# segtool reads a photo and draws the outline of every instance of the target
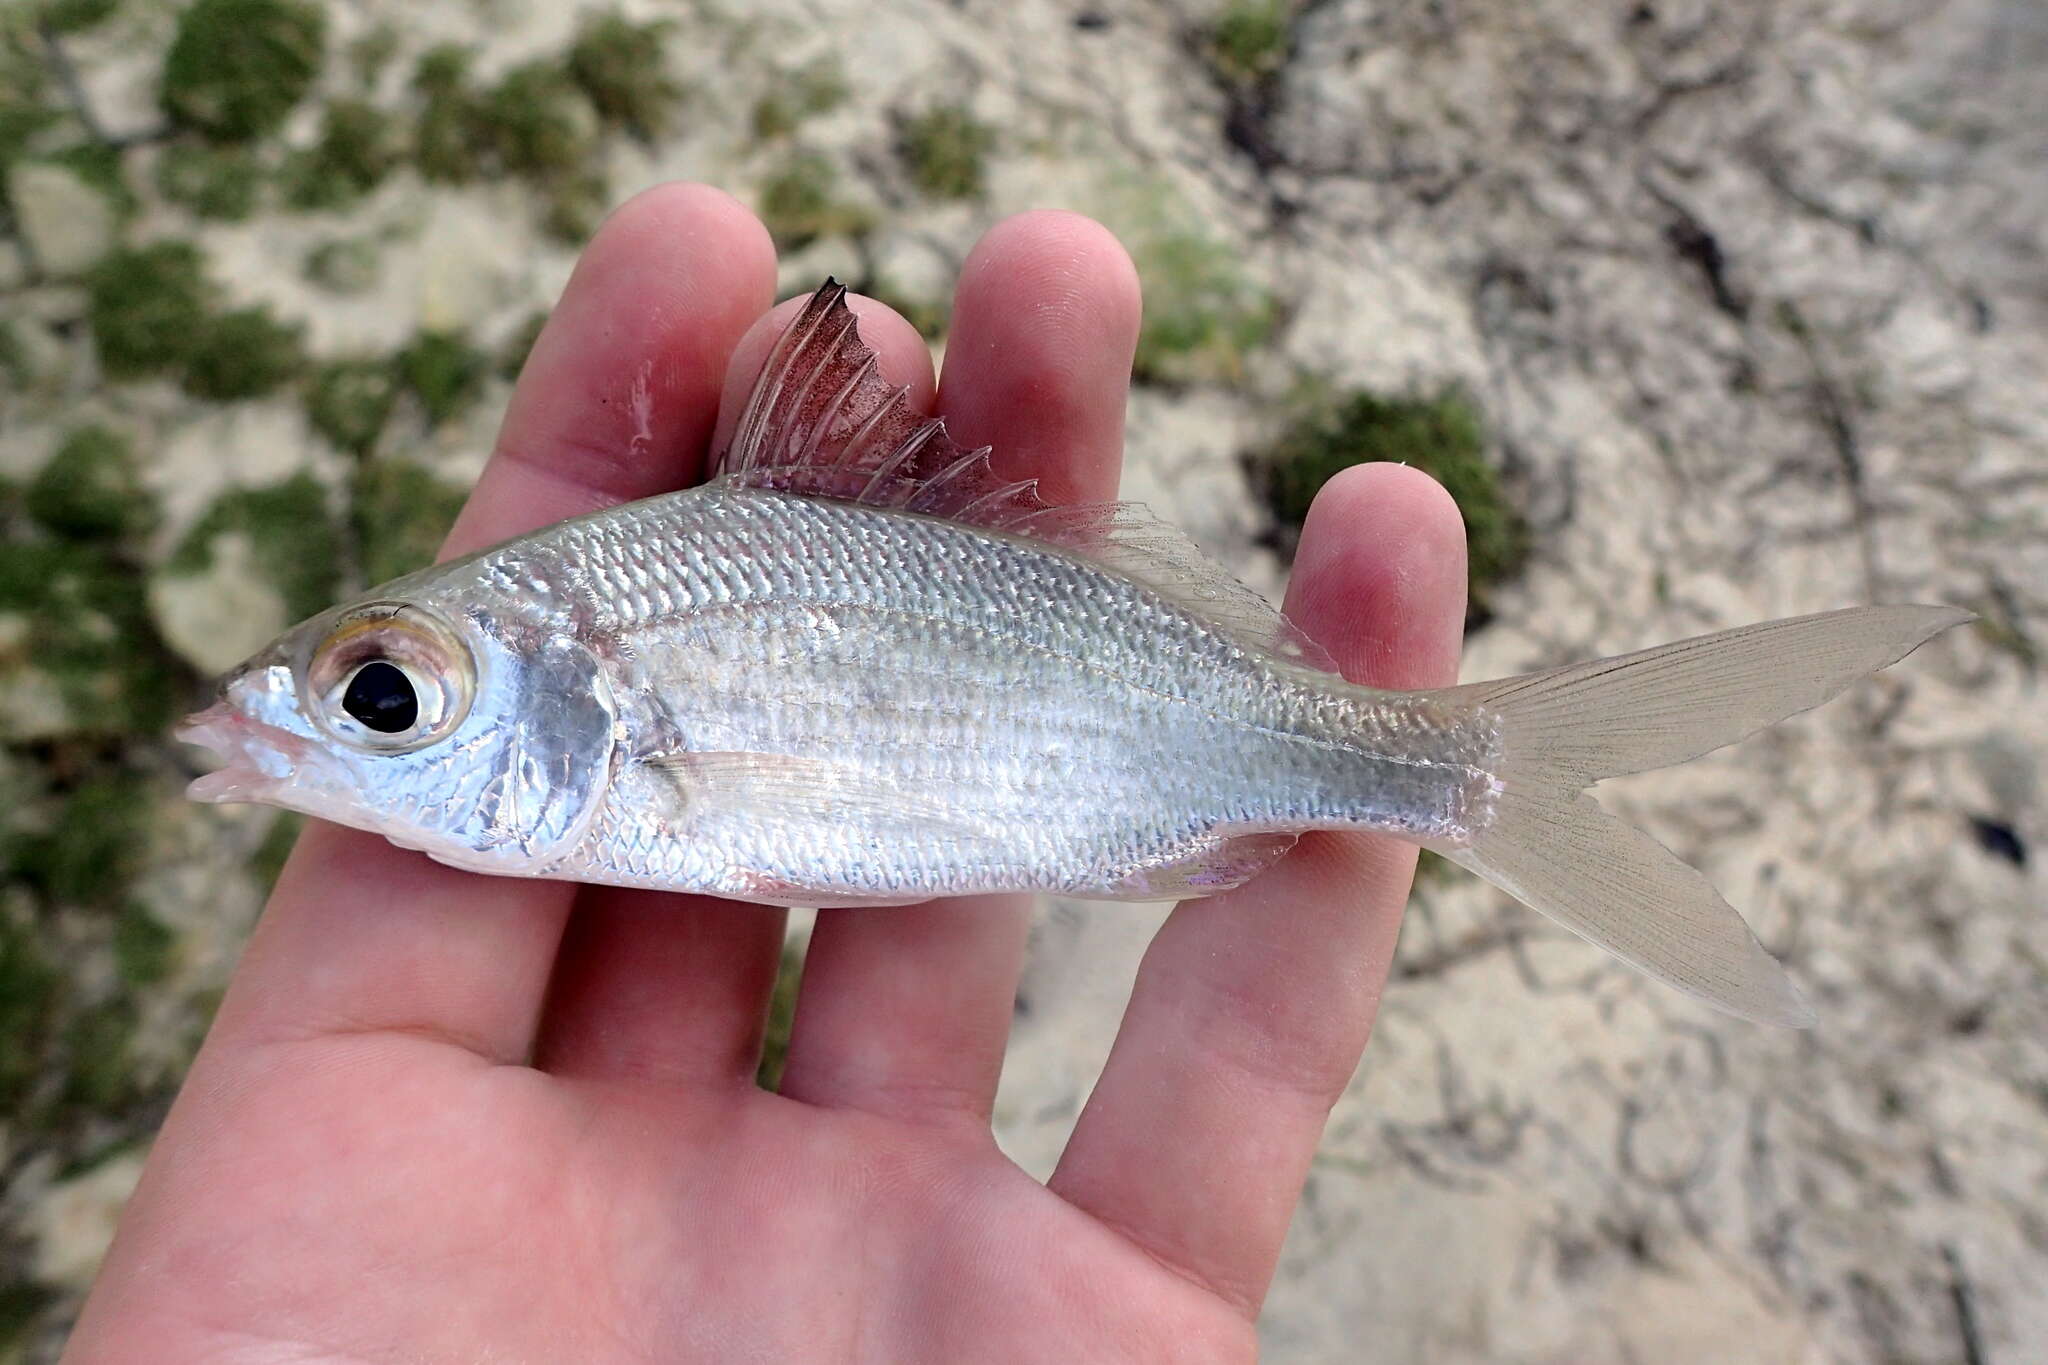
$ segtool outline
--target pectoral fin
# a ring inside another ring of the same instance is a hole
[[[955,808],[906,782],[878,774],[854,764],[807,757],[734,751],[680,751],[639,757],[638,762],[672,777],[688,802],[712,806],[728,816],[777,823],[854,822],[877,833],[893,837],[948,838],[966,842],[995,842],[997,834],[961,817]]]

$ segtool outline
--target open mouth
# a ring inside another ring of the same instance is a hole
[[[295,775],[307,745],[300,738],[247,717],[222,701],[186,718],[173,733],[179,741],[211,749],[223,759],[223,766],[192,781],[186,795],[196,800],[215,803],[261,801]]]

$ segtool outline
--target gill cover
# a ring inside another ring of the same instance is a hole
[[[602,665],[585,646],[566,636],[551,634],[520,640],[503,639],[487,625],[480,635],[476,695],[463,722],[446,741],[398,759],[415,761],[419,800],[404,823],[434,836],[419,843],[436,860],[480,871],[535,874],[573,849],[596,815],[611,775],[617,711]],[[397,841],[412,842],[402,830],[386,830]]]

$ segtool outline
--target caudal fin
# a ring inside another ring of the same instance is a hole
[[[1589,940],[1658,979],[1732,1013],[1768,1023],[1801,1027],[1813,1017],[1788,975],[1706,880],[1650,837],[1603,812],[1582,790],[1601,778],[1661,767],[1706,753],[1831,698],[1859,677],[1896,661],[1939,631],[1972,619],[1970,612],[1936,605],[1857,608],[1759,624],[1617,657],[1452,690],[1452,698],[1484,705],[1501,719],[1500,789],[1492,821],[1468,844],[1439,851]]]

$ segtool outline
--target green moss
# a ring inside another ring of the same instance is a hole
[[[1271,295],[1246,279],[1232,250],[1217,241],[1187,233],[1175,232],[1136,240],[1134,255],[1147,288],[1147,302],[1134,361],[1134,373],[1142,380],[1174,382],[1229,382],[1241,377],[1247,354],[1269,342],[1278,319],[1278,307]]]
[[[374,238],[361,237],[325,242],[308,251],[302,270],[307,279],[338,294],[349,295],[361,294],[375,287],[381,272],[381,250]]]
[[[467,89],[474,55],[470,49],[460,44],[446,43],[429,48],[421,54],[416,63],[411,84],[417,92],[428,97],[457,93]]]
[[[398,373],[407,390],[419,400],[430,425],[437,426],[460,414],[480,398],[490,367],[490,357],[470,344],[466,336],[458,332],[430,330],[419,333],[395,358]]]
[[[157,166],[157,185],[164,198],[183,206],[200,218],[241,222],[250,217],[256,208],[265,175],[255,155],[242,146],[210,144],[198,140],[178,142],[166,148]]]
[[[67,733],[98,735],[153,733],[169,721],[180,677],[162,651],[149,616],[140,575],[110,548],[96,543],[19,539],[0,542],[0,613],[18,615],[25,624],[18,644],[0,656],[0,676],[30,669],[47,675],[63,698]]]
[[[194,341],[183,379],[185,389],[195,396],[216,401],[237,401],[267,394],[296,378],[306,364],[299,326],[277,321],[266,306],[255,306],[225,312],[208,320]]]
[[[786,1059],[803,969],[803,954],[794,948],[784,946],[765,1022],[761,1056],[757,1069],[757,1085],[772,1092],[778,1089]]]
[[[1371,461],[1397,461],[1419,468],[1442,483],[1460,508],[1467,528],[1471,619],[1484,619],[1491,587],[1519,572],[1529,551],[1527,525],[1499,481],[1498,473],[1486,457],[1486,441],[1480,413],[1464,394],[1454,388],[1432,396],[1391,397],[1357,391],[1332,402],[1316,402],[1256,464],[1263,472],[1268,500],[1280,524],[1298,531],[1317,492],[1330,477],[1355,464]]]
[[[134,1091],[132,1050],[138,1021],[132,1002],[118,998],[77,1013],[64,1035],[69,1064],[64,1087],[64,1099],[94,1112],[108,1110],[129,1097]]]
[[[281,483],[264,488],[238,489],[225,494],[211,505],[172,554],[167,567],[174,574],[202,573],[212,566],[215,543],[225,533],[245,536],[258,568],[283,597],[294,619],[309,616],[332,604],[340,582],[340,538],[322,486],[309,474],[301,473]]]
[[[420,57],[413,76],[412,86],[423,102],[414,126],[412,160],[424,178],[435,182],[462,183],[475,179],[482,171],[483,134],[478,98],[468,83],[472,54],[463,47],[446,43],[430,49]]]
[[[605,209],[609,190],[603,171],[596,111],[567,71],[551,62],[539,61],[512,68],[478,105],[477,125],[502,168],[529,180],[541,194],[543,226],[556,237],[573,241],[588,236]]]
[[[48,831],[22,838],[15,858],[21,879],[55,904],[109,908],[120,903],[141,865],[150,835],[153,808],[148,783],[132,774],[116,771],[92,778],[66,795],[55,823]]]
[[[805,152],[794,157],[761,186],[759,214],[779,247],[786,251],[797,250],[822,237],[863,235],[873,227],[873,215],[861,206],[840,202],[836,196],[838,172],[832,162],[820,154]]]
[[[398,165],[403,150],[396,122],[390,115],[363,100],[345,99],[333,102],[325,110],[320,138],[316,145],[292,158],[285,171],[286,200],[292,207],[304,211],[336,210],[352,205],[376,187]]]
[[[897,147],[914,183],[927,194],[942,199],[977,198],[985,189],[985,160],[995,141],[993,129],[975,119],[962,105],[943,105],[907,118],[899,125]]]
[[[61,1298],[57,1291],[25,1279],[14,1279],[0,1285],[0,1357],[11,1360],[27,1358],[4,1355],[30,1338],[37,1328],[43,1313]]]
[[[1209,32],[1207,46],[1217,71],[1231,81],[1244,84],[1254,83],[1278,71],[1285,60],[1290,40],[1289,27],[1293,6],[1288,0],[1236,0],[1217,20]]]
[[[0,69],[0,200],[5,198],[5,172],[18,160],[23,158],[28,148],[43,130],[61,121],[62,116],[56,111],[24,99],[10,96],[6,89],[7,72]]]
[[[264,838],[250,858],[248,866],[266,892],[275,884],[304,824],[304,817],[294,812],[277,812]]]
[[[182,368],[204,327],[215,292],[206,279],[198,248],[187,242],[165,241],[130,250],[118,250],[95,267],[88,277],[89,317],[101,364],[111,378],[122,379]]]
[[[130,901],[116,919],[112,935],[112,948],[117,968],[124,982],[134,988],[160,983],[170,973],[175,957],[176,935],[140,903]]]
[[[495,149],[506,168],[516,174],[541,179],[582,169],[597,152],[595,114],[581,90],[564,69],[549,61],[534,61],[511,69],[485,97],[481,113]]]
[[[374,88],[400,49],[402,38],[398,28],[389,22],[380,22],[351,42],[347,52],[348,61],[360,85],[366,89]]]
[[[509,381],[515,381],[523,371],[525,364],[547,321],[549,314],[542,310],[533,313],[511,333],[499,349],[497,363],[499,376]]]
[[[617,13],[595,16],[583,23],[568,54],[567,72],[581,89],[604,124],[625,129],[644,142],[652,142],[666,132],[682,99],[682,90],[665,69],[663,44],[676,26],[664,19],[638,25]]]
[[[495,86],[479,92],[469,81],[470,54],[465,48],[445,44],[422,55],[412,83],[423,104],[414,126],[413,160],[428,180],[459,183],[493,172],[522,176],[539,192],[543,226],[559,237],[572,241],[587,235],[607,206],[609,190],[603,168],[600,109],[592,100],[602,98],[611,118],[651,118],[663,98],[644,83],[617,88],[598,82],[604,93],[594,97],[584,82],[603,64],[595,48],[586,52],[581,75],[567,63],[539,59],[511,69]]]
[[[221,141],[248,141],[275,131],[307,91],[321,66],[325,36],[324,16],[317,7],[298,0],[199,0],[182,14],[165,63],[161,99],[166,113],[176,122]]]
[[[133,215],[140,205],[125,178],[120,150],[103,142],[89,139],[51,151],[34,158],[64,168],[107,199],[120,220]]]
[[[392,363],[370,357],[329,361],[316,370],[307,388],[306,405],[310,424],[338,448],[356,456],[368,456],[386,426],[397,394],[398,378]]]
[[[402,459],[388,458],[365,462],[354,479],[351,515],[365,580],[372,584],[381,583],[430,564],[467,497],[467,490],[444,481],[418,465]]]
[[[43,948],[41,932],[32,919],[0,914],[0,1112],[20,1115],[40,1072],[45,1045],[64,978]]]
[[[610,193],[609,181],[604,172],[593,165],[568,175],[552,178],[540,186],[542,193],[541,226],[556,239],[571,244],[581,243],[593,233],[609,207]]]
[[[71,431],[26,490],[25,507],[31,517],[56,534],[75,539],[107,539],[141,534],[155,521],[155,508],[141,486],[131,444],[119,434],[99,425],[86,425]]]
[[[119,0],[38,0],[36,7],[38,22],[48,31],[63,35],[81,32],[96,26],[112,16],[119,6]]]
[[[850,90],[838,61],[830,56],[817,59],[791,75],[777,79],[772,89],[757,102],[753,110],[752,125],[755,138],[760,141],[771,141],[791,134],[803,121],[836,108],[847,100]]]
[[[62,115],[46,101],[52,80],[38,39],[28,24],[8,21],[4,9],[0,9],[0,174],[25,151],[37,134],[61,120]]]

